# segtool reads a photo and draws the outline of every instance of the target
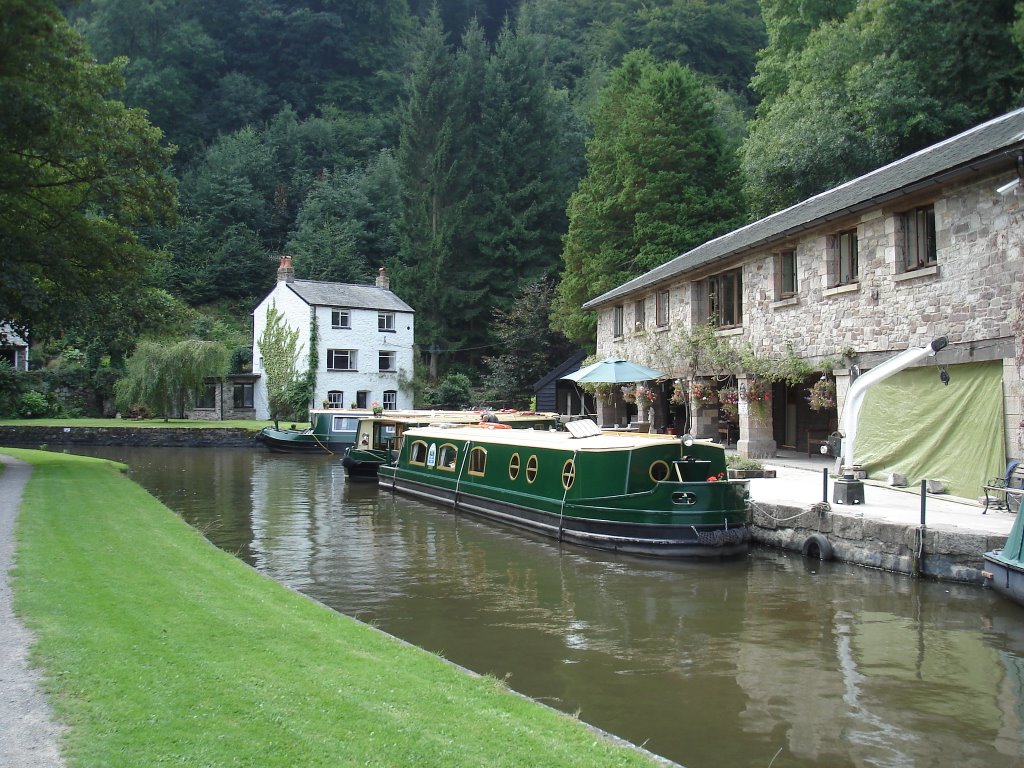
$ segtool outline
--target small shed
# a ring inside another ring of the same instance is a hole
[[[534,383],[533,387],[536,397],[538,412],[555,412],[566,415],[579,415],[594,414],[596,410],[593,396],[585,393],[572,381],[562,381],[563,377],[580,369],[582,363],[588,356],[585,351],[579,350],[552,370],[543,378]]]

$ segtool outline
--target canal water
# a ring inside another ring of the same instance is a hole
[[[219,546],[273,578],[334,608],[470,669],[506,680],[509,687],[691,768],[733,767],[1024,766],[1024,609],[980,588],[920,581],[859,567],[812,561],[795,554],[759,549],[743,560],[703,564],[627,558],[572,547],[378,490],[375,485],[348,484],[337,456],[292,457],[242,449],[93,449],[75,451],[126,461],[132,477]]]

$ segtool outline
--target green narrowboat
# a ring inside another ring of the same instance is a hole
[[[381,464],[394,461],[398,456],[405,431],[413,427],[446,424],[500,423],[518,429],[552,429],[558,422],[559,414],[513,410],[493,411],[412,410],[408,411],[387,411],[380,415],[363,417],[359,420],[353,445],[346,449],[342,461],[347,479],[355,481],[365,480],[376,481],[378,468]]]
[[[364,410],[312,409],[309,414],[311,427],[302,430],[265,427],[256,435],[256,439],[264,444],[271,452],[288,453],[341,453],[355,442],[357,425],[360,418],[370,415],[372,411]]]
[[[745,554],[749,548],[748,514],[749,482],[728,479],[723,447],[712,443],[657,434],[602,432],[593,422],[585,420],[567,423],[568,431],[514,430],[486,424],[444,427],[427,427],[407,429],[397,461],[378,467],[378,482],[382,488],[422,498],[579,545],[631,554],[670,557],[720,558]]]

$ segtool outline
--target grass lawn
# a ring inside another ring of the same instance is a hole
[[[652,766],[653,757],[602,737],[578,721],[509,692],[495,679],[472,676],[437,657],[332,611],[271,581],[215,547],[123,474],[116,463],[55,453],[3,448],[4,452],[34,464],[18,523],[14,589],[16,610],[37,635],[33,659],[45,672],[50,699],[60,719],[69,725],[65,754],[74,768],[181,766],[243,766],[303,768],[314,766]]]
[[[243,428],[255,432],[267,426],[273,426],[273,421],[238,420],[211,421],[179,419],[143,419],[139,420],[131,419],[75,418],[68,419],[42,418],[40,419],[0,419],[0,426],[55,427],[116,427],[139,428]],[[304,429],[310,426],[308,422],[295,423],[297,428]],[[290,428],[293,422],[280,421],[281,428]]]

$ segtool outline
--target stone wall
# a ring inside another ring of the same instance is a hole
[[[1003,547],[1007,537],[977,532],[951,531],[910,526],[833,511],[820,512],[779,505],[757,504],[752,509],[751,533],[756,542],[776,548],[802,552],[811,536],[822,535],[827,540],[835,559],[903,574],[976,584],[984,583],[982,572],[984,565],[982,553]]]
[[[48,427],[0,426],[0,446],[35,448],[42,446],[81,445],[118,446],[181,447],[253,447],[257,445],[254,431],[238,428],[172,428],[112,427]]]

